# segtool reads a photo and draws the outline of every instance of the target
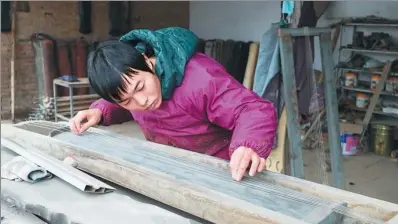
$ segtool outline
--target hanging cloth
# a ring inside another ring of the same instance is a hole
[[[12,28],[11,8],[11,2],[9,1],[1,1],[1,32],[11,32]]]
[[[79,32],[82,34],[88,34],[92,32],[91,15],[91,1],[80,1],[78,2],[79,18]]]

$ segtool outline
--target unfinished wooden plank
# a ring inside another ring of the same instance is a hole
[[[286,124],[287,122],[286,107],[283,107],[278,126],[277,147],[273,149],[272,150],[271,154],[269,156],[266,160],[266,169],[269,171],[280,173],[285,173],[286,171],[286,167],[285,163],[286,159],[285,157],[286,153],[286,133]]]
[[[294,177],[266,171],[258,176],[261,180],[301,192],[333,201],[346,203],[347,205],[353,213],[363,214],[372,218],[384,221],[388,221],[393,217],[398,214],[398,204],[393,203],[354,193],[340,189]],[[229,169],[228,163],[218,158],[206,155],[202,155],[186,150],[179,150],[175,148],[164,145],[156,144],[156,149],[160,151],[169,153],[174,156],[195,162],[207,164],[224,171],[228,173]],[[93,128],[89,131],[106,135],[127,141],[131,140],[131,138],[101,129]],[[136,141],[141,146],[147,148],[153,147],[154,143],[146,141]],[[68,122],[60,122],[65,126],[67,126]],[[57,135],[60,131],[54,131],[53,134]]]
[[[139,220],[139,223],[150,224],[168,223],[177,224],[192,224],[197,223],[208,224],[206,221],[182,212],[128,190],[118,187],[114,193],[101,195],[89,194],[77,190],[56,176],[50,180],[36,184],[32,184],[25,182],[10,181],[5,179],[1,180],[1,199],[9,202],[21,211],[27,211],[36,215],[47,221],[46,223],[71,224],[107,224],[111,223],[120,224],[131,224],[133,220]],[[1,160],[2,164],[11,160],[17,155],[5,147],[1,147]],[[16,222],[13,224],[37,224],[31,221],[26,223]],[[2,220],[1,224],[9,224],[6,220]],[[1,207],[3,213],[3,203]]]
[[[290,165],[291,169],[290,172],[292,176],[300,178],[304,178],[304,169],[302,153],[302,145],[301,140],[299,120],[298,121],[299,115],[296,84],[294,70],[295,72],[294,65],[293,51],[292,36],[288,35],[286,36],[281,32],[279,33],[280,49],[282,66],[283,84],[284,86],[283,91],[283,95],[285,102],[285,106],[287,110],[287,126],[289,145],[289,157],[291,160]]]
[[[94,102],[95,102],[96,99],[85,99],[81,100],[74,100],[73,103],[75,105],[90,105]],[[65,101],[67,102],[63,102],[57,103],[57,106],[58,108],[63,107],[69,107],[70,105],[70,101]]]
[[[77,111],[85,110],[89,109],[91,104],[84,104],[82,105],[74,106],[74,111],[79,112]],[[57,113],[61,113],[62,115],[62,113],[67,112],[70,114],[70,108],[69,106],[67,107],[57,107]]]
[[[99,95],[95,94],[91,94],[87,95],[83,95],[73,96],[73,101],[75,102],[81,100],[91,100],[89,99],[95,100],[100,98]],[[57,97],[57,102],[70,102],[70,97],[68,96],[65,96],[61,97]]]
[[[398,214],[398,204],[393,203],[358,194],[309,181],[277,173],[269,172],[265,171],[264,174],[260,174],[259,178],[265,181],[269,182],[291,189],[306,193],[337,202],[345,202],[352,211],[368,215],[373,218],[385,221]],[[174,154],[173,156],[182,158],[196,162],[208,164],[212,166],[225,171],[229,170],[228,163],[218,158],[205,155],[198,156],[198,154],[185,150],[177,150],[164,145],[157,145],[157,150]],[[123,139],[126,141],[130,140],[131,138],[124,136],[115,134],[115,133],[104,130],[93,128],[90,131]],[[141,140],[140,145],[150,148],[153,143]],[[63,122],[64,126],[69,124],[67,122]],[[54,133],[58,133],[56,130]]]
[[[24,130],[22,128],[9,127],[1,133],[7,132],[6,137],[17,140],[21,144],[32,145],[62,160],[66,155],[73,154],[78,160],[79,168],[88,171],[126,187],[207,220],[217,223],[324,223],[329,217],[334,216],[333,209],[342,203],[330,203],[324,199],[322,203],[326,206],[315,206],[312,202],[322,201],[319,197],[308,203],[304,199],[309,197],[298,192],[298,197],[294,198],[286,197],[287,193],[292,195],[297,193],[287,190],[287,191],[265,182],[256,177],[250,179],[246,178],[241,182],[233,181],[228,171],[221,167],[227,166],[227,162],[207,156],[149,142],[128,138],[129,142],[124,143],[127,147],[120,146],[115,147],[115,142],[102,135],[103,142],[91,131],[79,136],[74,135],[69,132],[60,132],[51,138]],[[81,139],[90,140],[88,145],[81,147]],[[27,126],[25,121],[25,128],[32,129],[35,125]],[[49,128],[42,124],[41,129]],[[151,148],[142,147],[149,144]],[[32,143],[32,139],[40,140]],[[212,161],[209,163],[196,161]],[[158,150],[157,146],[165,149]],[[75,145],[77,139],[79,146]],[[96,137],[94,142],[92,137]],[[210,164],[220,164],[215,166]]]
[[[170,204],[177,201],[169,199],[181,199],[181,196],[175,196],[176,192],[171,192],[166,189],[162,189],[162,193],[168,193],[171,195],[164,197],[152,186],[165,187],[158,184],[160,180],[163,184],[166,178],[170,177],[169,173],[158,176],[159,172],[153,172],[153,169],[145,169],[145,162],[155,158],[138,158],[138,163],[133,164],[109,155],[109,152],[105,153],[100,153],[94,152],[98,149],[89,149],[79,146],[77,147],[68,143],[54,139],[48,139],[44,136],[29,132],[23,130],[15,127],[4,129],[2,124],[2,134],[4,133],[18,139],[26,144],[31,144],[33,139],[43,139],[34,143],[40,145],[45,152],[62,159],[71,153],[76,153],[75,156],[80,159],[79,164],[90,172],[95,172],[106,179],[111,178],[118,179],[115,182],[166,203],[181,209],[197,209],[194,211],[207,217],[210,215],[203,212],[201,205],[208,205],[208,199],[195,207],[191,201],[189,204]],[[335,189],[330,187],[283,175],[270,172],[266,172],[259,175],[255,178],[245,178],[244,181],[259,186],[266,184],[270,187],[280,186],[283,188],[277,188],[277,192],[287,192],[282,189],[285,188],[306,193],[299,196],[308,197],[305,195],[315,195],[322,199],[327,199],[331,201],[335,201],[338,206],[336,210],[335,204],[321,205],[326,201],[315,200],[315,204],[324,210],[343,211],[346,217],[353,217],[354,221],[367,221],[371,220],[374,223],[383,223],[398,213],[398,205],[345,191]],[[123,157],[129,154],[133,151],[142,150],[143,145],[145,150],[151,150],[155,148],[157,152],[172,155],[177,158],[183,159],[190,164],[194,162],[210,165],[206,167],[207,172],[207,176],[212,177],[212,172],[217,173],[225,170],[226,178],[230,179],[227,162],[212,157],[150,142],[134,140],[134,139],[109,132],[93,128],[87,133],[90,135],[94,133],[108,133],[109,137],[113,137],[120,141],[126,141],[126,145],[132,145],[126,149],[122,147],[115,149],[114,145],[108,148],[111,153],[116,153]],[[51,122],[38,122],[41,126],[33,125],[33,122],[26,122],[16,126],[29,130],[33,128],[44,130],[35,130],[44,134],[46,129],[48,134]],[[189,193],[185,193],[183,199],[190,201],[193,193],[196,197],[196,188],[204,189],[199,185],[203,183],[198,183],[187,189]],[[189,184],[191,183],[181,182],[181,178],[171,177],[174,181],[173,186],[165,185],[170,188],[185,190],[180,184]],[[227,212],[226,216],[230,216],[229,212],[234,209],[234,213],[240,210],[234,207],[226,209],[224,204],[219,202],[222,206],[218,205],[215,209],[223,208],[222,212]],[[65,125],[58,124],[60,128],[58,134],[53,131],[53,138],[59,137],[65,134]],[[227,197],[223,200],[229,201],[231,196],[222,192],[217,187],[216,192]],[[156,180],[143,180],[139,178],[143,176],[157,176]],[[267,189],[261,189],[261,194],[270,194],[274,194]],[[272,201],[284,200],[289,196],[297,194],[293,193],[274,200]],[[340,203],[348,203],[349,210],[341,207]],[[229,181],[216,185],[219,186],[228,186]],[[208,189],[201,192],[205,195],[210,196],[211,192],[209,194]],[[164,164],[168,161],[163,161],[162,165],[168,171],[172,171]],[[267,203],[263,195],[260,195],[259,200]],[[240,202],[239,198],[230,201],[236,200],[233,205]],[[131,168],[141,174],[140,176],[135,172],[131,172]],[[95,140],[107,138],[103,135]],[[191,172],[190,175],[195,177],[196,173]],[[234,223],[238,222],[243,220],[235,219]],[[87,136],[83,135],[82,138],[87,140]],[[251,207],[243,207],[239,209],[247,209]],[[140,185],[144,184],[150,184],[145,187]],[[294,204],[297,197],[290,203]],[[242,195],[246,194],[251,192],[243,192]],[[115,166],[121,166],[115,170]],[[251,191],[251,187],[245,189]],[[212,167],[217,169],[212,171]],[[83,142],[78,141],[79,145]],[[371,218],[378,219],[373,221]],[[101,162],[104,166],[99,165]],[[254,179],[255,183],[251,182]],[[305,221],[309,222],[307,218]]]
[[[326,113],[327,124],[328,134],[328,140],[330,153],[331,163],[333,182],[333,186],[337,188],[344,189],[345,185],[344,178],[344,166],[342,160],[340,138],[338,112],[338,102],[337,98],[335,77],[333,60],[332,53],[331,32],[326,32],[321,34],[319,38],[320,44],[320,52],[322,65],[322,69],[325,79],[324,86]]]
[[[28,146],[23,147],[8,139],[1,136],[1,144],[5,146],[13,151],[18,154],[28,159],[39,166],[44,168],[53,174],[64,180],[70,184],[76,187],[82,191],[90,193],[106,193],[114,191],[114,188],[78,170],[73,167],[62,162],[48,155],[43,153],[32,147]]]
[[[257,63],[257,60],[259,52],[259,43],[254,42],[250,44],[249,49],[249,54],[248,58],[245,72],[244,76],[243,85],[247,88],[251,90],[253,89],[254,77],[254,75]]]
[[[398,204],[393,203],[377,199],[359,194],[339,189],[316,183],[295,178],[288,176],[284,176],[278,175],[274,173],[267,173],[267,175],[261,175],[261,178],[266,181],[271,181],[281,186],[297,190],[297,191],[310,194],[316,196],[333,201],[340,202],[342,201],[345,202],[352,213],[368,216],[371,218],[385,222],[389,220],[394,216],[398,215]]]

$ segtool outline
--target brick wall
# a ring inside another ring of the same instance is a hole
[[[24,117],[31,110],[36,94],[36,83],[34,71],[34,65],[33,52],[29,38],[31,34],[39,32],[48,34],[56,38],[69,39],[83,36],[89,40],[104,40],[108,38],[108,2],[92,1],[92,33],[89,35],[83,35],[78,32],[79,19],[78,14],[77,3],[69,1],[47,2],[34,1],[36,2],[30,2],[30,12],[17,12],[16,17],[16,37],[15,86],[15,109],[16,115]],[[189,2],[132,2],[132,28],[146,28],[153,29],[170,26],[176,26],[189,27]],[[10,74],[11,44],[11,38],[9,33],[1,33],[1,118],[5,119],[9,118],[11,113]]]

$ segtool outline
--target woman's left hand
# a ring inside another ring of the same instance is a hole
[[[254,176],[257,172],[261,172],[264,170],[265,166],[265,159],[258,156],[258,155],[255,151],[250,148],[245,147],[241,146],[234,151],[231,157],[230,164],[230,169],[232,176],[233,180],[239,181],[241,180],[250,164],[251,164],[250,168],[249,173],[250,176]]]

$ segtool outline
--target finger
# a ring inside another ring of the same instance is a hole
[[[247,149],[244,154],[241,160],[240,159],[239,167],[236,174],[235,175],[235,180],[240,181],[244,175],[249,164],[251,160],[251,150]]]
[[[238,169],[240,161],[243,155],[245,150],[242,150],[241,148],[237,148],[232,155],[230,162],[230,169],[232,176],[234,176]]]
[[[75,134],[77,134],[77,130],[76,126],[75,119],[72,119],[70,122],[70,127],[71,131]]]
[[[70,123],[71,125],[71,129],[74,134],[78,134],[79,130],[79,119],[76,118],[78,118],[77,114],[74,118],[73,117]]]
[[[85,131],[89,128],[95,125],[96,121],[95,123],[95,119],[89,119],[88,122],[87,122],[81,126],[80,131],[79,129],[79,133],[83,133]]]
[[[85,115],[81,113],[79,113],[73,118],[76,132],[76,134],[80,133],[81,125],[82,127],[82,122],[85,118]]]
[[[258,167],[257,172],[263,172],[265,169],[266,164],[266,160],[263,158],[261,158],[260,161],[260,165]]]
[[[258,168],[260,164],[260,158],[256,153],[252,153],[251,163],[251,167],[249,173],[250,176],[254,176],[255,175]]]

